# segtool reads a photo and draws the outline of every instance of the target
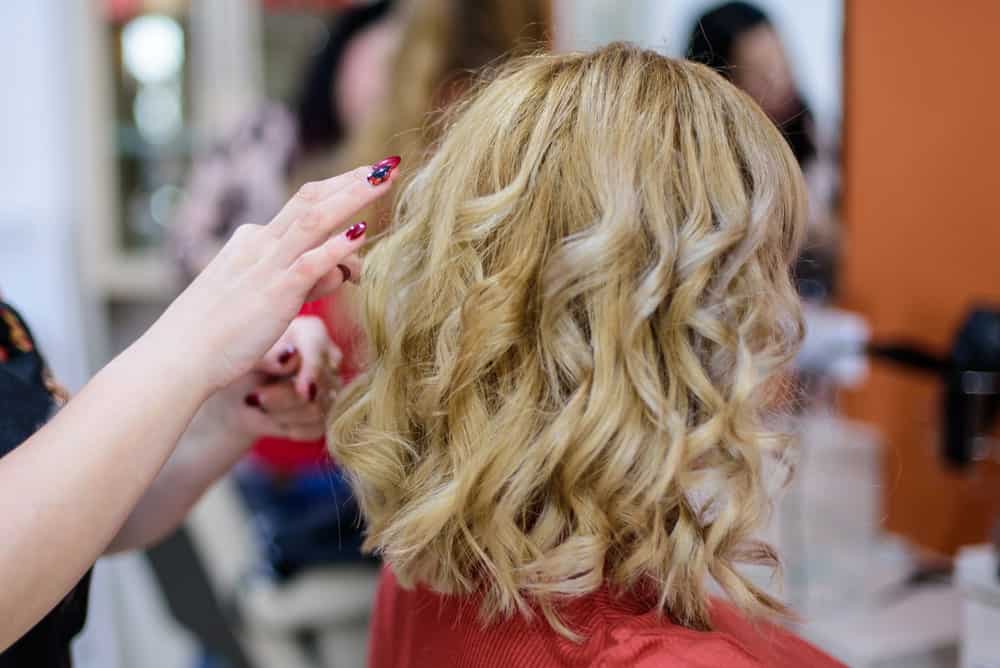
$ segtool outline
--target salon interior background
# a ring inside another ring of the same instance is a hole
[[[152,1],[16,0],[0,4],[0,81],[5,89],[0,122],[0,287],[26,313],[57,374],[74,389],[153,318],[180,285],[160,243],[170,207],[182,193],[168,189],[146,199],[149,226],[127,231],[132,216],[121,174],[123,158],[116,112],[115,15],[134,11],[169,17],[183,29],[179,43],[170,22],[151,27],[156,50],[139,46],[137,61],[155,81],[185,71],[184,100],[179,120],[156,116],[151,127],[179,121],[192,138],[213,136],[270,91],[274,53],[262,45],[290,9],[340,3],[237,0]],[[820,133],[839,147],[839,261],[835,304],[863,316],[873,338],[904,340],[945,352],[966,311],[976,303],[1000,303],[1000,178],[992,158],[1000,152],[1000,95],[994,81],[992,45],[1000,22],[1000,2],[985,0],[945,3],[934,0],[771,0],[757,2],[775,18],[801,89],[813,110]],[[984,542],[1000,508],[1000,464],[986,459],[959,473],[942,466],[938,452],[939,386],[933,379],[874,362],[857,386],[838,389],[826,409],[861,429],[859,441],[878,443],[864,470],[875,482],[875,522],[888,537],[905,539],[909,564],[916,554],[946,563],[964,546]],[[852,665],[955,665],[960,621],[960,594],[922,590],[899,630],[893,617],[868,609],[854,626],[834,620],[811,636],[834,652],[853,632],[868,644]],[[694,16],[715,3],[704,0],[553,0],[557,48],[585,46],[626,38],[678,55]],[[165,667],[178,651],[177,634],[112,633],[110,626],[128,627],[120,592],[142,579],[124,566],[96,587],[90,649],[104,642],[149,656],[155,646]],[[873,636],[890,637],[895,649],[882,647]],[[833,486],[831,505],[846,503]]]

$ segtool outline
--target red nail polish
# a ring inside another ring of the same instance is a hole
[[[346,230],[345,235],[348,240],[354,241],[361,237],[365,232],[367,227],[366,223],[363,221],[355,224]]]
[[[391,156],[371,166],[373,167],[367,178],[368,182],[373,185],[378,185],[386,181],[389,177],[392,171],[400,164],[401,160],[400,156]]]
[[[315,400],[318,392],[318,388],[315,382],[309,384],[309,401],[311,402]]]
[[[288,363],[293,356],[297,353],[297,349],[293,346],[289,346],[279,355],[278,360],[279,364],[283,365]]]
[[[248,406],[260,409],[261,405],[259,397],[255,392],[246,396],[244,400],[245,404]]]
[[[338,264],[337,267],[342,272],[343,282],[347,283],[346,282],[350,281],[351,275],[350,268],[342,264]]]

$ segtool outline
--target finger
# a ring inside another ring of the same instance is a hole
[[[326,372],[338,369],[342,360],[342,352],[337,346],[327,340],[324,344],[324,348],[320,354],[303,356],[303,364],[293,380],[297,394],[308,402],[315,402],[324,384],[320,381]]]
[[[389,192],[389,187],[394,179],[395,173],[390,173],[377,185],[372,185],[367,178],[370,171],[361,169],[352,171],[353,179],[350,184],[334,193],[297,217],[275,245],[272,256],[283,266],[289,266],[304,253],[322,244],[353,215]]]
[[[312,207],[356,180],[358,172],[371,169],[368,167],[359,167],[331,178],[304,184],[288,202],[268,225],[278,236],[284,234],[296,219]]]
[[[310,441],[321,438],[325,430],[325,417],[319,406],[311,405],[301,409],[290,411],[284,411],[272,414],[261,408],[246,407],[240,414],[241,427],[256,437],[263,437],[268,436],[290,438],[294,440]]]
[[[311,301],[331,292],[342,285],[344,274],[337,266],[360,249],[364,242],[367,226],[362,222],[354,225],[345,232],[334,237],[299,257],[291,267],[291,276],[308,294],[307,301]],[[329,278],[328,289],[320,294],[314,294],[313,289],[323,278]],[[330,279],[330,274],[336,274]]]
[[[285,430],[282,426],[269,415],[259,408],[247,407],[240,413],[239,417],[242,428],[255,437],[272,436],[282,435]]]
[[[360,283],[360,277],[363,265],[361,257],[356,253],[350,255],[341,262],[337,264],[335,270],[326,275],[317,282],[308,298],[311,301],[333,292],[339,288],[346,282],[356,284]]]
[[[283,425],[290,427],[322,428],[325,422],[325,412],[317,403],[305,405],[307,406],[269,414],[275,421]]]
[[[301,364],[301,355],[296,345],[284,336],[275,343],[265,356],[255,365],[254,370],[272,376],[289,376],[298,372]]]
[[[308,405],[308,401],[302,398],[298,393],[291,378],[280,382],[257,386],[247,397],[253,397],[244,402],[253,407],[260,409],[270,415],[300,408]]]

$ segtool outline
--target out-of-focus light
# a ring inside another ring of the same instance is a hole
[[[165,225],[169,223],[172,218],[174,209],[183,195],[183,191],[175,186],[167,184],[159,187],[154,191],[150,197],[149,207],[151,216],[156,223],[160,225]]]
[[[157,83],[169,80],[179,75],[185,58],[184,33],[178,22],[169,16],[157,14],[148,14],[133,19],[123,28],[121,37],[123,60],[126,69],[136,79],[145,84]]]
[[[133,105],[133,113],[137,127],[141,135],[149,142],[155,144],[165,143],[174,138],[181,129],[183,122],[180,95],[177,89],[171,86],[143,86],[135,97]]]

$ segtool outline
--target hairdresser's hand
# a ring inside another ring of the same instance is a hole
[[[360,168],[328,180],[306,184],[267,226],[244,225],[183,294],[169,308],[146,336],[151,348],[168,357],[172,372],[185,372],[208,393],[229,384],[250,371],[284,331],[304,301],[332,292],[342,285],[345,276],[358,277],[361,264],[356,254],[364,240],[364,224],[351,225],[351,215],[388,192],[388,184],[372,185],[367,179],[371,169]]]
[[[288,330],[256,366],[252,375],[256,380],[241,398],[238,429],[249,431],[254,436],[281,436],[295,440],[314,440],[322,437],[325,431],[325,418],[330,405],[332,394],[337,388],[336,372],[342,359],[341,351],[330,341],[324,322],[316,316],[301,316],[293,320]]]

